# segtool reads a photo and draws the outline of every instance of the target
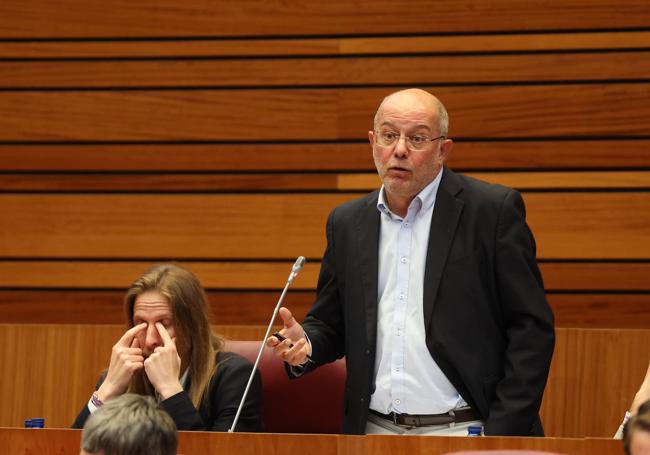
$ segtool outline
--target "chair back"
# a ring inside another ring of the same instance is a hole
[[[262,378],[262,415],[265,432],[284,433],[318,433],[331,434],[340,433],[343,414],[343,399],[346,375],[346,366],[344,358],[322,366],[301,378],[289,379],[283,361],[269,348],[265,348],[258,367]],[[260,348],[260,341],[241,341],[227,340],[225,350],[237,353],[254,363]]]

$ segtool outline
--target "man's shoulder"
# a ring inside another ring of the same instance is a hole
[[[473,177],[458,173],[445,169],[445,173],[447,173],[448,177],[446,188],[451,188],[451,191],[458,192],[460,198],[471,198],[489,201],[487,200],[501,201],[506,195],[516,190],[500,184],[490,182]]]
[[[377,201],[378,201],[379,189],[372,192],[361,197],[352,199],[341,204],[335,207],[331,212],[332,215],[336,214],[337,217],[348,217],[357,213],[361,210],[365,210],[369,207],[376,207]]]

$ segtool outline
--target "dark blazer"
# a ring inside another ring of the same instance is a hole
[[[430,354],[454,386],[485,423],[484,432],[489,435],[544,435],[538,413],[554,347],[553,314],[545,298],[541,275],[536,263],[534,239],[525,221],[524,203],[519,193],[511,189],[459,175],[445,168],[436,199],[429,235],[423,295],[426,342]],[[345,393],[343,433],[364,434],[370,397],[375,388],[373,380],[377,332],[377,290],[380,214],[376,206],[379,192],[375,191],[366,197],[348,202],[334,209],[329,216],[326,229],[327,244],[320,270],[316,301],[302,324],[312,343],[314,361],[316,366],[346,355],[348,373]]]
[[[172,418],[176,424],[178,430],[215,431],[228,431],[231,426],[252,369],[252,363],[237,354],[229,352],[218,352],[217,357],[217,370],[210,383],[210,387],[197,411],[185,390],[161,402],[162,406]],[[260,374],[257,370],[235,430],[242,432],[256,432],[262,430],[261,409],[261,402],[262,390]],[[82,428],[90,414],[86,403],[73,424],[71,428]],[[105,377],[103,373],[95,389],[98,389]],[[191,377],[185,388],[189,388]]]

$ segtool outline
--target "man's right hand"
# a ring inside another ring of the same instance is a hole
[[[147,323],[141,323],[126,331],[117,343],[113,346],[108,371],[105,379],[97,392],[98,397],[102,402],[125,393],[133,375],[144,367],[144,358],[143,353],[137,338],[137,334],[146,328]]]
[[[307,356],[311,355],[311,347],[306,338],[305,333],[302,327],[295,319],[287,308],[282,307],[279,311],[284,327],[279,333],[287,339],[280,341],[274,336],[269,337],[266,342],[267,346],[274,348],[276,355],[280,356],[283,360],[291,365],[296,366],[303,364],[307,361]]]

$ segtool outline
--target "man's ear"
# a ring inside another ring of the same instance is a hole
[[[440,150],[440,158],[443,162],[447,160],[451,153],[453,146],[453,141],[450,139],[444,139],[441,145]]]
[[[374,131],[370,130],[369,132],[368,130],[368,138],[371,145],[374,145]]]

